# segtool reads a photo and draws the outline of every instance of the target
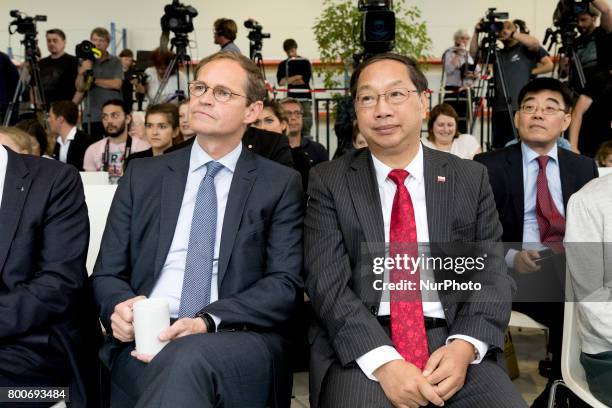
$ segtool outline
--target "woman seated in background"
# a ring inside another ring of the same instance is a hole
[[[126,165],[132,160],[138,158],[158,156],[164,153],[164,151],[172,146],[179,133],[179,118],[177,106],[171,103],[162,103],[164,104],[153,105],[148,107],[145,115],[145,133],[147,142],[151,145],[151,148],[141,152],[133,153],[129,156]]]
[[[599,167],[612,167],[612,139],[601,144],[597,152],[596,157],[596,162]]]
[[[481,148],[479,143],[472,135],[464,134],[459,134],[457,127],[458,117],[456,112],[452,106],[446,103],[437,105],[431,110],[428,122],[428,136],[421,139],[424,146],[437,150],[448,152],[464,159],[472,159],[474,155],[481,152]]]
[[[186,99],[180,103],[179,108],[179,116],[180,132],[178,138],[179,143],[190,139],[195,136],[195,132],[190,128],[189,117],[189,99]],[[175,144],[179,144],[176,141]]]
[[[19,154],[32,154],[32,150],[31,141],[30,135],[24,131],[18,128],[14,127],[8,127],[0,126],[0,144],[4,145]]]
[[[48,158],[52,157],[48,155],[48,150],[49,142],[47,132],[41,123],[37,119],[31,118],[33,119],[25,119],[18,122],[15,126],[29,134],[32,150],[31,154],[38,156],[42,156]]]

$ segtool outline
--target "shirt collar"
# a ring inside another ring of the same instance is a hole
[[[7,167],[8,159],[8,154],[6,149],[4,145],[0,144],[0,177],[3,173],[3,171],[5,171]]]
[[[423,179],[424,175],[423,162],[424,164],[423,155],[423,150],[421,145],[419,142],[419,149],[416,155],[410,163],[404,168],[409,174],[409,178],[414,178],[419,184]],[[387,179],[390,172],[393,169],[382,162],[372,154],[373,161],[376,175],[377,182],[379,186],[383,185]]]
[[[207,163],[211,161],[215,161],[207,152],[205,152],[199,144],[196,135],[191,151],[189,170],[189,174],[198,170]],[[237,147],[223,157],[216,161],[220,163],[226,168],[233,173],[234,171],[242,151],[242,143],[239,143]]]
[[[76,126],[72,127],[68,134],[66,138],[66,141],[72,141],[76,138],[75,137],[77,130]],[[63,144],[64,144],[62,140],[61,136],[58,135],[57,139],[56,139],[58,143]]]
[[[521,148],[523,161],[523,165],[526,166],[533,161],[537,159],[540,155],[532,149],[525,143],[521,143]],[[546,155],[550,158],[555,162],[558,162],[558,147],[556,143]]]

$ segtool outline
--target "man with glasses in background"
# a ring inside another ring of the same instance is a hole
[[[289,342],[281,329],[302,300],[302,236],[303,202],[300,175],[292,169],[261,157],[244,148],[241,141],[249,124],[257,120],[267,92],[260,71],[252,61],[237,53],[218,52],[202,60],[195,69],[195,81],[190,83],[190,126],[196,134],[192,145],[154,158],[133,160],[120,182],[108,219],[93,277],[94,293],[110,340],[102,348],[101,355],[104,363],[111,368],[111,402],[113,407],[266,406],[290,406],[291,370],[287,362]],[[169,343],[155,356],[135,352],[132,305],[145,297],[167,299],[172,325],[160,333],[159,340]]]
[[[382,290],[375,283],[381,279],[387,284],[397,284],[406,279],[420,289],[419,273],[405,274],[391,267],[377,275],[373,267],[376,258],[391,259],[394,255],[379,244],[388,243],[390,247],[432,243],[500,241],[501,231],[485,168],[473,162],[424,147],[420,141],[421,126],[427,112],[427,80],[412,59],[395,54],[379,54],[361,64],[351,77],[351,91],[360,132],[368,142],[368,148],[349,152],[338,159],[311,169],[308,190],[309,200],[304,224],[306,287],[317,316],[309,333],[311,345],[310,407],[415,407],[428,405],[459,407],[526,407],[504,369],[503,356],[504,332],[510,317],[511,282],[506,273],[501,251],[490,252],[486,267],[487,288],[469,293],[460,303],[452,291],[430,290],[421,294],[420,290]]]
[[[549,350],[553,357],[551,366],[541,371],[550,378],[547,387],[534,403],[533,407],[546,407],[549,389],[555,379],[561,378],[560,365],[564,303],[565,273],[565,260],[561,249],[565,231],[565,210],[570,196],[598,174],[594,160],[558,147],[557,140],[571,123],[571,99],[570,92],[566,85],[554,78],[539,78],[533,80],[523,87],[519,94],[519,111],[514,115],[515,125],[521,142],[502,149],[478,155],[473,159],[487,166],[490,181],[503,230],[503,240],[509,248],[505,256],[507,266],[517,285],[517,295],[513,305],[513,309],[527,314],[549,328]]]
[[[304,122],[304,113],[302,105],[297,99],[291,98],[286,98],[280,101],[281,106],[285,113],[288,119],[288,135],[289,143],[292,149],[297,149],[306,155],[313,166],[329,160],[329,154],[326,148],[321,144],[313,140],[307,136],[303,136],[302,133]]]

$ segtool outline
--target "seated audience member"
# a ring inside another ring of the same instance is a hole
[[[313,166],[329,160],[329,155],[325,147],[321,144],[311,139],[310,137],[302,135],[303,123],[303,109],[301,104],[297,99],[291,98],[286,98],[280,101],[281,108],[283,109],[288,120],[288,135],[289,143],[292,148],[297,148],[307,156]]]
[[[131,154],[145,150],[150,147],[148,143],[140,139],[134,138],[128,135],[128,126],[131,120],[130,114],[126,111],[122,100],[117,99],[104,102],[101,116],[106,136],[101,140],[90,145],[85,152],[83,167],[85,171],[105,171],[109,173],[109,181],[113,184],[117,183],[119,179],[123,174],[126,160]]]
[[[598,166],[603,167],[612,167],[612,140],[602,143],[596,155],[596,159]]]
[[[192,145],[150,160],[135,160],[119,184],[109,215],[93,277],[94,292],[109,338],[101,351],[102,360],[111,370],[111,402],[113,407],[167,407],[214,406],[237,407],[290,406],[291,373],[286,363],[288,344],[281,327],[292,315],[301,300],[302,234],[303,204],[299,176],[294,170],[265,159],[242,147],[241,139],[248,125],[257,119],[266,93],[263,77],[255,64],[240,54],[219,52],[201,60],[195,70],[195,81],[190,84],[191,125],[197,135]],[[135,352],[132,305],[143,297],[168,299],[172,324],[159,335],[160,340],[169,341],[155,357]]]
[[[264,100],[264,106],[258,118],[252,125],[255,128],[282,135],[280,139],[286,140],[286,135],[288,127],[287,120],[284,112],[278,102],[268,99]],[[291,148],[291,152],[293,163],[293,167],[301,174],[304,191],[307,189],[308,175],[311,165],[310,161],[306,155],[298,148]],[[251,150],[254,145],[250,144],[246,146]]]
[[[537,78],[527,83],[519,93],[519,110],[515,115],[515,123],[521,142],[496,151],[479,154],[474,159],[487,167],[490,181],[503,230],[503,241],[510,247],[505,258],[511,275],[517,283],[517,293],[512,309],[526,314],[549,328],[549,350],[552,355],[552,364],[546,389],[534,402],[533,407],[547,407],[549,390],[554,380],[561,378],[560,368],[564,303],[563,293],[565,286],[565,260],[559,249],[565,233],[565,210],[569,197],[598,175],[597,167],[592,159],[558,147],[557,140],[570,124],[571,95],[566,85],[554,78]],[[540,260],[545,254],[557,254]]]
[[[185,141],[194,137],[196,133],[191,129],[190,125],[189,106],[189,98],[180,103],[179,108],[179,114],[180,132],[179,137],[181,142]]]
[[[571,277],[577,314],[577,329],[582,345],[580,360],[584,368],[589,388],[595,397],[608,406],[612,406],[612,321],[612,174],[591,181],[569,199],[565,243],[568,271]]]
[[[464,134],[459,134],[458,127],[458,117],[456,112],[450,104],[443,103],[434,107],[431,111],[428,120],[428,133],[427,137],[422,137],[421,141],[426,146],[430,148],[450,153],[464,159],[472,159],[474,155],[481,152],[481,148],[479,143],[472,135]]]
[[[367,141],[364,136],[363,136],[359,130],[359,127],[357,122],[355,119],[353,126],[352,140],[352,144],[354,149],[360,149],[368,146]]]
[[[88,392],[100,384],[90,375],[97,372],[97,354],[99,329],[90,293],[85,289],[87,277],[85,266],[89,233],[88,217],[81,180],[75,168],[50,160],[34,156],[17,154],[12,150],[20,147],[11,140],[7,143],[6,129],[0,129],[0,269],[0,387],[12,389],[29,389],[41,387],[69,387],[70,407],[97,407],[98,398]],[[4,407],[48,407],[54,403],[12,403],[5,399],[0,405]]]
[[[404,244],[451,242],[498,242],[502,235],[485,169],[475,163],[422,146],[420,141],[421,125],[427,111],[427,80],[413,59],[396,54],[377,54],[363,63],[353,73],[350,84],[360,130],[368,142],[368,148],[347,152],[339,159],[316,166],[310,172],[308,205],[304,222],[304,243],[307,292],[311,298],[316,317],[311,328],[310,407],[406,407],[429,406],[468,407],[527,407],[503,368],[504,333],[511,311],[512,283],[505,271],[501,251],[494,250],[487,265],[488,288],[471,295],[468,301],[458,302],[451,291],[426,291],[433,297],[422,297],[421,290],[383,290],[376,283],[404,283],[406,275],[391,267],[380,276],[373,273],[374,258],[389,252],[375,243],[388,243],[391,248]],[[419,289],[421,276],[413,270],[409,281]]]
[[[179,70],[179,63],[175,64],[166,84],[165,87],[157,100],[155,100],[165,74],[171,62],[175,55],[171,52],[167,51],[163,51],[157,48],[151,53],[151,59],[153,66],[146,69],[147,81],[145,85],[135,83],[137,92],[145,93],[149,104],[158,104],[166,102],[178,100],[179,96],[178,91],[181,91],[181,99],[186,97],[188,92],[188,85],[186,76]],[[178,84],[177,81],[177,74],[178,76]]]
[[[16,124],[16,127],[28,133],[30,137],[32,155],[37,156],[43,156],[48,158],[51,157],[47,154],[48,144],[48,136],[45,129],[37,119],[31,118],[33,119],[26,119],[22,120]]]
[[[30,135],[26,132],[18,128],[14,127],[6,127],[2,126],[0,129],[0,144],[3,144],[11,148],[14,152],[21,154],[32,154],[32,147]]]
[[[179,123],[178,110],[177,106],[171,103],[166,103],[162,104],[148,106],[145,117],[145,132],[147,140],[151,148],[130,155],[127,159],[126,167],[132,159],[159,156],[172,146],[174,141],[179,133]]]
[[[51,103],[48,118],[49,132],[56,137],[53,152],[53,158],[76,167],[78,171],[83,171],[83,161],[86,150],[92,142],[89,136],[76,127],[78,116],[78,107],[71,101],[56,101]]]
[[[224,52],[236,52],[240,53],[240,50],[237,45],[235,45],[234,41],[236,38],[238,29],[235,21],[231,19],[223,18],[218,18],[214,23],[214,43],[221,47],[219,51]]]

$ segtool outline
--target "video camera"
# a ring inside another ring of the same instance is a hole
[[[185,5],[179,2],[179,0],[173,0],[172,4],[165,5],[164,10],[165,14],[161,18],[161,27],[163,32],[173,31],[176,34],[187,34],[194,31],[193,19],[198,15],[198,11],[194,7]]]
[[[36,22],[43,22],[47,21],[47,16],[43,15],[28,16],[24,13],[17,10],[10,10],[10,16],[16,19],[9,24],[9,32],[12,36],[15,32],[26,35],[36,36],[37,32],[36,27]],[[16,27],[12,32],[11,27]]]
[[[89,60],[93,61],[97,58],[101,57],[102,53],[99,49],[95,48],[94,44],[89,41],[85,40],[75,46],[75,53],[76,57],[85,60]]]
[[[262,39],[267,39],[271,37],[270,33],[262,33],[263,28],[261,24],[260,24],[255,20],[251,18],[245,21],[244,22],[244,27],[250,30],[247,38],[252,42],[256,44],[262,44]]]
[[[575,27],[578,15],[589,11],[589,5],[592,0],[560,0],[553,14],[553,24],[556,26],[561,28],[568,25]]]
[[[480,23],[480,28],[477,32],[482,32],[491,35],[496,35],[503,30],[503,20],[507,20],[509,17],[509,12],[496,12],[496,8],[489,8],[485,16]]]
[[[359,0],[358,9],[362,12],[361,33],[360,37],[365,56],[369,55],[382,53],[391,51],[394,47],[395,35],[395,14],[392,9],[392,0]]]

